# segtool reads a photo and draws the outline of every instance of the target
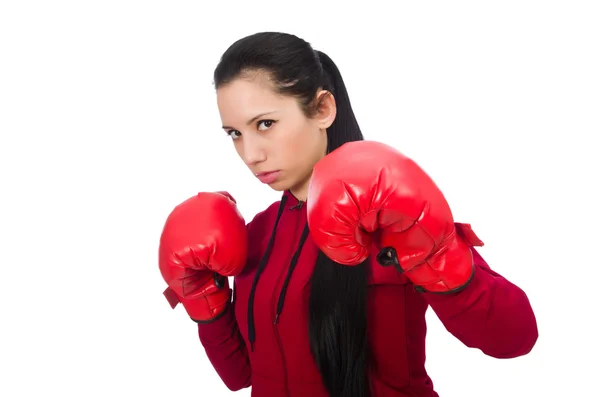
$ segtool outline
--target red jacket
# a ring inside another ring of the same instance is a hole
[[[234,305],[214,323],[198,325],[199,337],[213,366],[227,387],[233,391],[252,386],[252,397],[327,397],[326,391],[310,352],[308,333],[308,286],[319,250],[308,235],[291,278],[287,273],[307,221],[306,207],[287,191],[271,254],[255,288],[254,311],[255,341],[251,350],[248,335],[248,301],[257,268],[269,242],[278,215],[279,201],[258,214],[248,225],[250,247],[248,263],[243,272],[234,279]],[[492,270],[480,255],[473,249],[476,267],[475,276],[465,289],[452,295],[436,295],[417,292],[406,278],[392,267],[383,267],[373,260],[369,269],[370,288],[368,306],[370,346],[374,363],[371,378],[373,397],[438,397],[425,368],[426,309],[430,305],[449,332],[469,347],[477,348],[491,357],[509,358],[528,354],[538,337],[536,320],[528,299],[523,291]],[[282,312],[275,323],[278,302],[286,277],[289,281]]]

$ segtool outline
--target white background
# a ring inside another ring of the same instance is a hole
[[[299,35],[332,57],[342,72],[366,138],[387,142],[413,158],[429,172],[446,194],[458,221],[471,223],[486,245],[480,251],[493,268],[527,291],[537,316],[540,338],[531,354],[514,360],[496,360],[461,345],[430,311],[427,367],[441,396],[600,395],[598,390],[599,212],[597,141],[600,130],[600,16],[593,1],[411,2],[391,7],[377,0],[350,7],[346,2],[226,2],[211,6],[195,1],[4,1],[0,7],[0,270],[0,396],[249,396],[248,390],[234,394],[225,388],[202,352],[195,327],[180,306],[173,312],[161,294],[165,286],[157,266],[157,243],[165,217],[174,205],[199,191],[227,189],[238,199],[242,213],[249,219],[280,196],[251,177],[221,129],[211,74],[222,52],[236,39],[256,31],[279,30]]]

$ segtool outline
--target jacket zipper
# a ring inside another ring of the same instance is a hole
[[[284,387],[286,396],[290,397],[291,396],[289,388],[288,371],[281,336],[278,329],[277,318],[277,310],[278,298],[282,288],[281,283],[282,278],[287,273],[291,258],[295,254],[294,245],[292,245],[290,256],[286,259],[288,266],[284,267],[280,273],[276,284],[277,288],[274,288],[272,296],[272,316],[273,326],[282,362],[284,379]],[[298,238],[298,228],[301,217],[299,213],[296,218],[296,223],[294,229],[294,237],[292,241],[296,242]],[[292,208],[291,211],[297,210],[296,208]]]
[[[277,324],[274,324],[275,336],[276,334],[277,341],[281,356],[284,374],[284,387],[286,396],[290,397],[290,394],[288,380],[288,376],[286,362],[283,349],[282,341],[280,335],[278,331]]]

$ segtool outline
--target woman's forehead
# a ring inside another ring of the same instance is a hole
[[[269,86],[258,81],[243,79],[237,79],[226,85],[221,87],[217,91],[217,101],[222,117],[232,120],[223,120],[232,123],[251,118],[261,113],[276,111],[288,105],[293,99],[278,94]]]

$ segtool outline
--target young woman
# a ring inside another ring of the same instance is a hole
[[[225,192],[202,192],[178,205],[166,221],[160,244],[160,270],[169,287],[164,293],[174,307],[180,301],[198,326],[199,338],[218,375],[231,391],[252,387],[252,397],[365,397],[438,396],[425,369],[426,308],[431,306],[448,331],[465,344],[495,358],[508,358],[526,355],[537,341],[537,325],[530,303],[522,290],[491,269],[474,247],[482,244],[467,225],[454,223],[448,206],[438,188],[415,163],[383,144],[364,141],[339,70],[329,57],[294,35],[267,32],[252,35],[235,42],[224,54],[214,73],[218,105],[225,133],[253,175],[282,194],[281,200],[268,207],[247,224],[236,208],[236,200]],[[234,294],[226,277],[234,276]]]

